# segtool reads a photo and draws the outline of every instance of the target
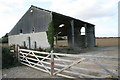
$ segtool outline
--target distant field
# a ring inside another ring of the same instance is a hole
[[[99,46],[118,46],[118,39],[120,40],[120,38],[100,38],[96,38],[96,45]],[[68,45],[67,40],[59,40],[58,42],[58,46],[67,46]]]
[[[120,38],[97,38],[96,41],[96,45],[99,46],[118,46],[118,39],[120,39]]]

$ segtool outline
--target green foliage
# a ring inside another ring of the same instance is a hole
[[[0,43],[8,43],[8,33],[7,33],[0,39]]]
[[[8,47],[2,47],[2,68],[4,69],[5,68],[9,68],[14,67],[20,65],[21,65],[17,60],[16,55],[14,53],[10,53],[10,48]]]
[[[59,37],[58,35],[58,40],[67,40],[66,37]]]
[[[42,49],[44,48],[39,47],[39,48],[32,49],[28,49],[31,50],[43,52],[48,52],[52,51],[48,48]],[[26,49],[28,48],[23,48]]]
[[[7,33],[1,38],[8,37],[8,33]]]
[[[54,47],[54,30],[53,23],[54,22],[50,21],[47,33],[48,42],[49,42],[51,49],[51,51]]]
[[[8,43],[8,37],[4,37],[3,39],[2,37],[2,43]]]

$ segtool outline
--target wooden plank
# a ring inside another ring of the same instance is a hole
[[[75,65],[79,63],[84,60],[86,59],[84,58],[81,59],[77,61],[76,61],[68,66],[67,66],[56,72],[54,74],[55,76],[58,72],[59,73],[65,70],[66,69],[70,68],[70,67]]]
[[[84,70],[82,71],[86,70],[84,71],[96,72],[104,74],[106,74],[106,72],[103,72],[99,70],[92,69],[82,68],[73,66],[73,67],[70,68],[78,70]],[[54,64],[62,67],[65,67],[69,65],[56,64]],[[41,61],[43,63],[51,65],[50,64],[49,62]],[[27,58],[33,60],[38,61],[38,60],[30,58]]]
[[[67,73],[67,74],[70,73],[71,74],[77,75],[78,77],[83,78],[82,76],[87,77],[87,78],[105,78],[105,77],[98,77],[98,76],[93,76],[93,75],[83,74],[83,73],[74,72],[74,71],[67,71],[67,70],[64,70],[65,73]],[[46,68],[51,69],[48,65]],[[55,70],[61,70],[56,68],[54,68]],[[65,78],[70,78],[71,76],[69,76]],[[63,77],[67,76],[67,75],[61,77]],[[61,76],[61,75],[58,75],[58,76]],[[74,76],[73,78],[75,78]],[[58,73],[59,74],[59,73]],[[56,74],[57,75],[57,74]]]
[[[80,57],[84,58],[82,57],[91,58],[104,59],[113,60],[117,61],[115,60],[120,60],[120,58],[111,57],[105,56],[100,56],[86,55],[78,55],[72,54],[68,54],[64,53],[66,54],[60,53],[53,53],[54,55],[63,56],[69,57],[82,58]],[[47,52],[34,51],[32,50],[22,49],[18,49],[21,51],[31,52],[43,54],[51,54]]]
[[[43,54],[49,54],[51,53],[45,52],[37,51],[25,49],[19,49],[20,51],[31,52]]]
[[[51,60],[51,58],[41,56],[29,54],[30,56],[42,58],[44,59],[44,58],[48,60]],[[54,58],[54,60],[61,61],[70,62],[74,62],[74,60],[72,60],[60,59]],[[28,53],[23,53],[26,54]]]
[[[38,61],[37,64],[45,62],[43,61],[50,56],[50,54],[48,55],[44,58],[43,59]]]
[[[118,60],[120,59],[120,58],[111,57],[105,56],[99,56],[87,55],[81,55],[71,54],[63,53],[65,54],[61,53],[52,53],[55,55],[62,56],[70,57],[74,58],[72,57],[79,58],[84,58],[82,57],[89,58],[94,58],[105,59]]]
[[[30,50],[21,49],[20,51],[22,51],[22,50],[27,52],[27,51],[30,53],[26,53],[20,52],[20,54],[23,54],[22,58],[23,57],[27,60],[23,60],[25,61],[29,63],[30,64],[26,64],[33,67],[34,67],[36,66],[32,66],[31,63],[34,63],[29,61],[26,59],[31,59],[26,56],[28,55],[36,57],[36,59],[31,58],[33,59],[31,60],[36,60],[41,63],[44,63],[51,65],[49,64],[51,63],[45,62],[43,60],[43,62],[38,59],[40,58],[44,58],[42,60],[48,59],[49,61],[51,58],[40,56],[35,55],[34,53],[45,54],[49,54],[50,56],[50,53],[36,51]],[[59,53],[61,54],[57,53],[52,53],[56,56],[63,56],[70,57],[81,58],[79,57],[83,58],[84,57],[90,59],[88,58],[92,59],[90,58],[95,59],[103,59],[107,60],[118,61],[119,58],[110,57],[104,56],[100,56],[86,55],[77,55],[69,54],[65,54]],[[73,63],[68,66],[59,64],[55,64],[63,67],[65,67],[60,70],[55,72],[54,75],[60,74],[58,73],[64,71],[67,72],[69,72],[65,70],[76,64],[80,62],[75,61],[77,62],[74,62],[72,60],[60,59],[56,59],[55,57],[55,60],[59,61],[72,62],[73,62]],[[99,66],[103,68],[106,72],[117,78],[118,78],[117,74],[114,73],[108,70],[104,67],[104,64],[100,64],[98,63]],[[96,78],[97,77],[89,75],[83,74],[80,75],[85,76],[92,78]],[[83,68],[82,68],[78,68],[82,70],[88,70]],[[48,67],[43,66],[43,64],[41,66],[45,68],[45,69]],[[89,70],[87,71],[89,71],[93,70],[91,69]],[[46,71],[48,72],[48,68]],[[77,74],[79,73],[75,73],[73,74]],[[20,55],[18,56],[22,57]],[[29,54],[32,53],[34,54]],[[36,65],[35,62],[34,64]],[[39,65],[41,64],[37,64]],[[106,63],[105,65],[107,65]],[[98,72],[100,72],[99,70]],[[94,70],[93,71],[94,73]]]
[[[34,61],[38,61],[39,60],[27,57],[29,59]],[[39,61],[46,64],[49,64],[50,66],[50,63],[45,61]],[[24,59],[19,59],[22,60]]]
[[[45,70],[42,69],[37,67],[34,67],[23,62],[20,62],[25,65],[33,68],[39,70],[43,72],[45,72],[49,74],[51,74]]]
[[[45,66],[42,62],[41,65],[45,68],[43,69],[47,69],[45,70],[50,73],[50,70],[48,70],[47,66]],[[35,66],[34,64],[33,66]],[[38,63],[37,62],[37,64],[38,64]]]
[[[83,68],[74,66],[70,68],[72,69],[85,71],[95,72],[105,74],[107,73],[99,70],[93,69]],[[55,66],[65,67],[69,65],[67,65],[63,64],[65,65],[56,63]]]
[[[83,77],[79,75],[81,74],[82,76],[82,73],[72,71],[64,70],[64,72],[68,74],[69,72],[69,74],[73,74],[79,76],[81,78]],[[56,70],[60,70],[62,69],[54,68]],[[93,77],[92,75],[86,75],[88,77],[89,76]],[[49,69],[51,68],[47,66],[48,70]],[[97,76],[94,76],[95,77],[93,78],[98,78]],[[102,78],[104,77],[98,77],[101,78]],[[56,75],[57,75],[57,74],[56,73]],[[84,75],[84,76],[85,76],[85,75]]]
[[[35,66],[36,65],[41,67],[45,68],[46,69],[46,73],[47,71],[50,75],[50,71],[46,68],[47,67],[42,64],[41,65],[39,64],[34,63],[30,61],[29,61],[29,63],[34,64],[36,64],[33,66],[34,65],[30,65],[30,66],[35,67]],[[28,62],[28,61],[24,60],[22,61]]]
[[[55,55],[55,56],[57,59],[61,59],[59,56]],[[62,61],[63,65],[64,64],[66,63]]]
[[[68,54],[64,53],[66,54],[60,53],[53,53],[54,55],[63,56],[70,57],[81,58],[85,57],[86,58],[92,58],[103,59],[110,60],[114,61],[113,60],[115,61],[118,60],[116,61],[120,60],[120,58],[111,57],[105,56],[100,56],[86,55],[78,55],[72,54]],[[22,51],[31,52],[43,54],[51,54],[47,52],[34,51],[32,50],[20,49],[18,50]]]
[[[38,66],[43,67],[42,65],[34,63],[34,62],[29,61],[29,62]],[[28,61],[25,60],[21,60],[26,62]],[[50,63],[49,62],[49,64],[50,64]]]
[[[45,58],[40,61],[43,61],[51,55],[49,53]]]

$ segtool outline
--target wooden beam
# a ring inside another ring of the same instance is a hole
[[[76,61],[69,65],[65,67],[60,70],[55,72],[54,75],[56,75],[56,74],[61,72],[65,70],[66,69],[67,69],[79,63],[84,60],[86,59],[84,58],[79,59],[81,60]]]

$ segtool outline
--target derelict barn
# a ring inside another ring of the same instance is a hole
[[[9,45],[15,45],[26,46],[28,48],[49,48],[50,46],[49,41],[48,43],[47,35],[46,31],[48,30],[49,24],[52,19],[53,22],[54,32],[54,36],[61,37],[67,37],[68,47],[76,48],[77,47],[94,47],[95,45],[95,32],[94,25],[77,19],[54,12],[43,9],[33,6],[31,6],[28,10],[18,22],[15,26],[9,33]],[[83,33],[81,30],[83,27],[85,30]],[[56,37],[56,41],[55,45],[57,45],[57,39]],[[84,34],[84,35],[81,34],[85,33]]]

